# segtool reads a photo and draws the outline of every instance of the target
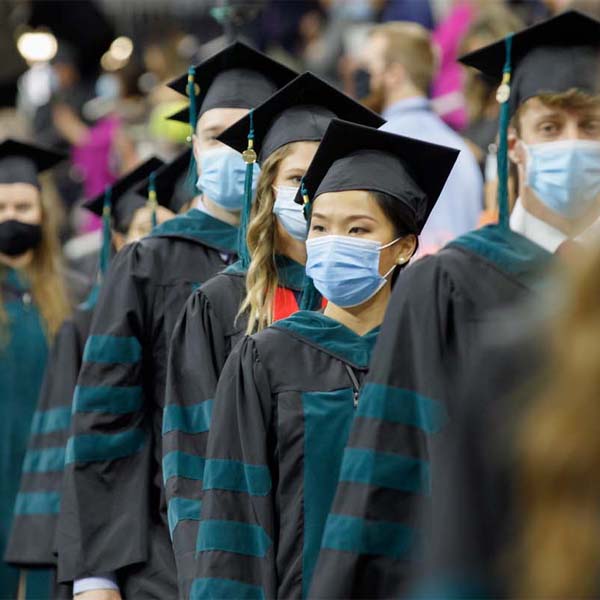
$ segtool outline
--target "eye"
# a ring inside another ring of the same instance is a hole
[[[15,209],[19,212],[25,212],[31,209],[31,204],[27,203],[17,203],[15,207]]]
[[[318,232],[323,232],[325,231],[325,227],[322,225],[317,224],[313,224],[312,226],[311,224],[311,231]]]
[[[363,227],[360,227],[357,226],[350,228],[349,233],[351,235],[362,235],[370,232],[369,231],[369,230]]]
[[[301,182],[302,178],[302,176],[298,175],[290,177],[290,181],[291,181],[299,186]]]
[[[588,134],[592,135],[596,135],[600,134],[600,120],[596,119],[595,120],[589,121],[584,123],[583,127]]]
[[[560,129],[559,125],[557,123],[549,121],[541,123],[538,128],[541,133],[546,136],[550,136],[558,134]]]

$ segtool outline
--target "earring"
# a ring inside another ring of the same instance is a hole
[[[400,258],[399,256],[398,263],[396,264],[402,265],[406,263],[408,259],[406,257],[402,256]]]

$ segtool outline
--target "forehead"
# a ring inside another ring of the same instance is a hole
[[[588,102],[576,102],[545,100],[538,97],[533,97],[524,102],[519,109],[519,116],[523,119],[534,119],[554,115],[578,117],[592,115],[600,115],[600,97],[590,98]]]
[[[385,219],[385,215],[377,202],[370,192],[362,190],[348,190],[350,191],[329,192],[319,195],[315,200],[313,204],[313,215],[317,214],[329,218],[347,218],[356,215],[366,215],[378,220]]]
[[[245,116],[250,110],[243,108],[213,108],[202,114],[198,121],[197,126],[198,130],[217,129],[223,129],[231,125]]]
[[[39,199],[39,190],[34,185],[27,183],[13,183],[9,184],[0,184],[0,201],[15,200],[21,200],[19,201],[28,200],[35,201]]]
[[[311,141],[302,141],[300,142],[296,142],[290,145],[290,151],[281,162],[280,170],[284,170],[288,168],[295,168],[300,164],[308,167],[314,156],[318,147],[319,143]]]

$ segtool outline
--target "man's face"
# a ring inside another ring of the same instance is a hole
[[[386,67],[386,47],[387,41],[383,35],[373,34],[368,39],[361,58],[362,68],[366,70],[370,76],[370,92],[368,97],[362,100],[368,107],[379,112],[382,110],[386,95],[385,79]]]
[[[600,141],[600,101],[587,107],[570,109],[544,104],[539,98],[532,98],[525,102],[519,113],[520,133],[520,140],[526,144],[536,144],[555,141],[572,140],[591,140]]]
[[[203,113],[198,121],[193,139],[193,148],[194,154],[198,168],[198,176],[200,172],[201,159],[206,152],[216,149],[228,147],[216,139],[223,131],[245,116],[250,110],[242,108],[214,108]]]

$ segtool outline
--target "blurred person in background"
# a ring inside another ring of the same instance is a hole
[[[94,309],[100,286],[109,262],[111,241],[115,252],[145,233],[136,232],[135,224],[140,218],[139,214],[155,208],[147,207],[148,201],[135,190],[142,180],[162,165],[162,161],[153,157],[115,183],[110,190],[89,202],[85,207],[104,219],[103,245],[96,284],[85,302],[77,307],[70,318],[63,323],[56,334],[49,355],[36,411],[33,418],[29,439],[10,537],[5,554],[5,561],[18,568],[29,569],[55,568],[57,547],[55,535],[61,499],[65,452],[71,421],[72,400]],[[159,224],[174,214],[160,204],[156,209]],[[72,596],[70,586],[63,586],[56,590],[57,596],[64,597]],[[150,228],[150,215],[142,215],[146,233]],[[37,499],[37,505],[33,505],[32,497]],[[167,196],[161,193],[160,198],[166,200]],[[28,505],[31,510],[21,510]]]
[[[500,138],[519,168],[519,199],[510,219],[506,194],[499,195],[501,223],[463,235],[436,254],[418,261],[400,276],[374,354],[367,382],[363,389],[349,445],[372,451],[370,463],[354,461],[350,452],[341,467],[350,476],[340,478],[332,521],[339,514],[353,515],[355,537],[345,536],[345,543],[323,544],[315,578],[314,597],[347,597],[364,594],[373,597],[399,597],[418,566],[418,550],[436,538],[437,530],[424,533],[419,520],[423,511],[428,519],[431,506],[445,502],[454,484],[439,478],[455,414],[460,410],[461,371],[478,355],[477,341],[482,332],[507,328],[501,312],[527,300],[539,303],[551,295],[547,283],[549,265],[556,261],[554,254],[567,251],[574,238],[594,225],[600,211],[600,111],[599,101],[600,23],[575,12],[568,12],[482,49],[460,60],[501,80],[509,49],[513,86],[500,88],[506,127],[510,113],[514,116],[509,136],[503,126]],[[481,411],[486,409],[485,395],[491,405],[501,382],[483,381],[479,396]]]
[[[435,56],[429,33],[420,25],[413,23],[387,23],[373,28],[363,51],[363,62],[365,70],[358,74],[367,77],[363,87],[366,103],[376,110],[380,110],[387,123],[382,126],[383,130],[456,148],[461,151],[459,157],[440,197],[422,233],[420,255],[434,252],[451,240],[475,227],[482,207],[482,177],[473,154],[459,135],[450,129],[433,111],[427,97],[435,72]]]
[[[76,302],[81,299],[82,289],[71,290],[61,263],[60,248],[52,207],[46,194],[41,191],[38,174],[56,165],[64,157],[54,152],[10,139],[0,143],[0,396],[0,420],[2,447],[0,453],[1,488],[0,499],[0,550],[3,556],[8,539],[30,425],[37,402],[50,342]],[[49,572],[25,574],[1,561],[0,566],[0,589],[3,596],[16,599],[18,586],[23,598],[51,598],[51,577]],[[31,514],[38,509],[38,499],[33,495],[26,495],[15,507],[16,514]],[[32,468],[40,467],[34,456]]]

